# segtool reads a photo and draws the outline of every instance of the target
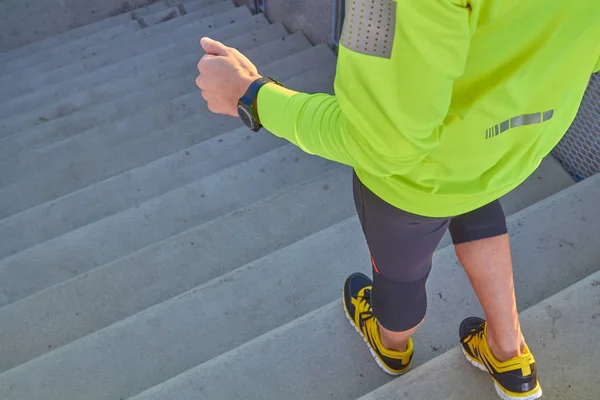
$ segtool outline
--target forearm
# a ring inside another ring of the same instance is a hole
[[[371,143],[369,134],[356,129],[341,109],[336,97],[326,94],[312,94],[300,93],[271,84],[266,86],[259,92],[258,101],[258,111],[261,121],[268,130],[277,136],[284,138],[301,148],[305,152],[335,161],[369,173],[373,175],[385,177],[404,172],[418,161],[414,157],[403,152],[399,152],[392,157],[384,154]]]
[[[275,135],[286,139],[308,153],[349,165],[355,165],[354,160],[348,149],[348,144],[344,140],[344,131],[347,123],[338,105],[335,97],[327,94],[312,94],[301,93],[269,83],[260,91],[257,104],[261,123],[271,132]]]

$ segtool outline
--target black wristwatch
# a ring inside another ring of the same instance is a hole
[[[252,131],[257,132],[262,128],[258,114],[256,102],[257,96],[259,91],[265,84],[272,83],[282,86],[279,82],[267,77],[268,78],[260,78],[254,81],[244,95],[238,102],[238,114],[243,123],[251,129]]]

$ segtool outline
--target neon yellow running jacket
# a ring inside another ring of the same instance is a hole
[[[474,210],[506,194],[525,180],[559,141],[573,121],[592,73],[600,69],[600,0],[347,0],[345,20],[340,44],[334,95],[294,93],[272,85],[265,86],[259,93],[257,102],[260,119],[265,127],[276,135],[287,139],[309,153],[352,166],[363,183],[385,201],[408,212],[430,217],[448,217]]]

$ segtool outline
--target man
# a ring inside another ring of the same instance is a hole
[[[525,342],[520,329],[513,285],[511,256],[504,213],[497,200],[524,181],[559,141],[574,119],[591,74],[600,69],[600,3],[596,0],[395,0],[348,1],[339,54],[334,95],[296,93],[262,77],[254,66],[240,53],[206,37],[201,42],[206,54],[200,61],[197,83],[212,112],[241,117],[254,131],[263,126],[308,152],[354,167],[354,200],[372,257],[373,281],[362,274],[352,274],[344,284],[344,300],[347,316],[366,341],[379,366],[389,374],[403,374],[410,368],[413,351],[412,336],[421,323],[426,311],[425,283],[431,268],[432,253],[449,227],[457,254],[485,311],[486,320],[472,317],[462,322],[459,331],[463,350],[469,362],[490,373],[499,395],[505,399],[536,399],[543,393],[537,379],[535,360]]]

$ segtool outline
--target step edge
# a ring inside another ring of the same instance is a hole
[[[600,277],[600,271],[596,271],[581,279],[558,292],[553,294],[537,303],[524,309],[519,312],[520,319],[527,318],[528,314],[558,300],[566,297],[573,292],[583,287],[591,285],[594,281],[598,281]],[[454,357],[458,354],[462,354],[461,345],[456,345],[450,349],[420,365],[413,370],[410,371],[404,376],[407,377],[413,376],[415,372],[429,369],[433,366],[450,357]],[[405,377],[397,377],[399,378],[393,380],[362,396],[356,400],[375,400],[373,396],[377,396],[378,391],[390,388],[395,388],[402,383]],[[490,384],[487,379],[485,384]]]
[[[79,137],[82,135],[95,133],[94,130],[97,129],[97,126],[86,130],[77,135],[50,144],[39,149],[44,149],[48,147],[61,146],[67,142],[74,139],[79,138],[79,140],[83,140]],[[308,47],[305,49],[300,51],[283,58],[268,63],[260,66],[262,68],[270,68],[270,64],[275,64],[284,60],[291,59],[300,55],[304,54],[303,52],[307,51],[311,51],[312,47]],[[290,81],[301,78],[305,75],[311,73],[315,70],[313,69],[291,77],[285,80]],[[14,217],[14,216],[26,211],[30,208],[19,212],[5,217],[0,220],[0,222],[6,219]],[[18,180],[2,187],[4,188],[8,188],[13,185],[23,181],[24,180]],[[194,118],[194,116],[190,116],[189,118],[185,118],[177,122],[183,124],[190,118]],[[73,193],[80,190],[97,183],[96,181],[91,184],[69,193]],[[194,92],[190,92],[178,97],[188,96]],[[270,45],[267,43],[256,48],[257,49],[260,47]],[[157,129],[157,131],[161,131],[169,128],[165,127],[167,128]],[[33,206],[35,207],[44,204],[48,203],[48,202],[40,204]],[[281,39],[276,39],[270,42],[271,43]],[[164,157],[171,155],[170,153],[163,156]],[[60,196],[59,198],[65,196]],[[148,163],[142,164],[144,165]],[[136,168],[140,166],[136,166]],[[126,170],[125,172],[130,170]]]
[[[166,307],[191,293],[195,292],[216,284],[225,277],[236,274],[251,267],[257,263],[274,255],[285,251],[290,247],[312,240],[318,235],[325,231],[347,224],[353,223],[358,217],[352,216],[326,228],[288,244],[273,252],[251,261],[239,267],[157,304],[151,306],[105,327],[82,337],[42,355],[5,371],[0,374],[16,369],[61,350],[79,341],[109,329],[114,329],[143,317],[144,314]],[[272,336],[284,331],[290,330],[322,311],[335,308],[340,303],[338,299],[317,308],[297,318],[253,338],[248,341],[202,363],[188,370],[146,390],[137,395],[142,394],[173,379],[176,379],[197,368],[207,368],[240,351],[257,343],[262,343]],[[597,270],[585,278],[521,311],[520,314],[564,292],[586,280],[591,276],[600,274]],[[345,166],[338,166],[296,186],[321,179],[323,175],[330,173],[337,169],[343,169]],[[74,277],[31,295],[31,297],[65,284],[78,278]],[[174,239],[192,230],[200,228],[201,224],[196,227],[168,238],[149,247]],[[419,368],[456,349],[454,347],[433,358],[415,369]],[[436,251],[439,256],[444,256],[443,252],[452,252],[452,246],[450,245]],[[111,264],[138,252],[148,249],[145,248],[96,268],[105,268]],[[218,223],[218,220],[236,212],[234,211],[206,223]],[[278,193],[260,200],[263,201],[281,194]],[[526,211],[534,208],[535,204],[521,211]],[[17,304],[25,298],[6,306]],[[508,218],[516,219],[517,213]],[[596,176],[600,181],[600,173]],[[564,190],[579,186],[575,185]]]

